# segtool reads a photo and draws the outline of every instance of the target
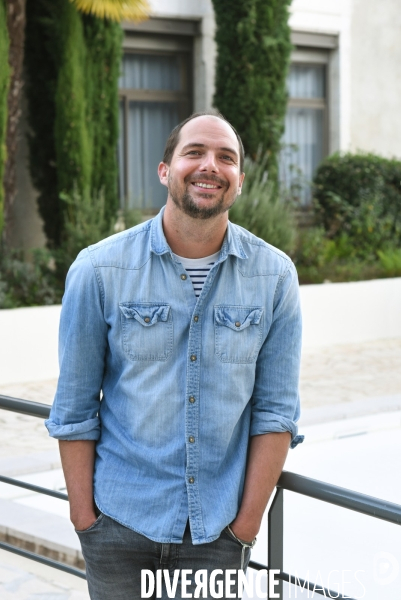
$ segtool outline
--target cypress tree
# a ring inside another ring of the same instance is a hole
[[[214,104],[237,129],[243,141],[246,153],[255,158],[259,148],[268,154],[268,165],[270,178],[277,179],[277,158],[284,126],[287,99],[286,86],[286,78],[291,50],[288,8],[291,0],[243,0],[239,3],[228,0],[213,0],[216,19],[216,39],[218,52],[216,70],[216,88]]]
[[[55,121],[54,125],[55,135],[56,161],[58,188],[59,192],[72,195],[75,185],[82,195],[90,192],[92,164],[92,146],[90,138],[90,129],[87,118],[86,77],[85,69],[86,59],[86,50],[82,19],[73,5],[67,0],[63,4],[60,16],[62,52],[55,96]]]
[[[63,213],[58,191],[54,129],[56,107],[55,96],[58,72],[61,59],[62,47],[59,15],[65,0],[27,0],[26,8],[25,67],[26,79],[25,88],[28,104],[28,120],[30,131],[28,136],[29,150],[29,164],[32,181],[38,193],[37,201],[40,214],[44,222],[44,230],[50,247],[59,246],[63,224]]]
[[[118,120],[118,80],[121,66],[122,46],[122,29],[118,23],[97,18],[87,15],[84,19],[84,31],[87,54],[86,78],[87,86],[86,96],[87,100],[87,116],[92,148],[91,194],[97,197],[101,192],[104,196],[106,217],[111,218],[118,208],[117,174],[118,170],[116,149],[118,140],[119,125]]]
[[[9,41],[6,20],[6,12],[4,0],[0,0],[0,57],[3,57],[0,61],[0,237],[2,232],[4,223],[4,190],[3,181],[6,156],[6,139],[7,117],[7,101],[10,77],[10,70],[8,60],[4,57],[8,57]]]
[[[58,247],[63,239],[65,204],[60,198],[60,192],[75,198],[80,194],[96,198],[102,193],[108,218],[115,214],[118,203],[117,185],[118,173],[116,150],[118,135],[118,79],[120,71],[122,31],[119,24],[89,16],[82,16],[68,0],[27,0],[27,32],[26,69],[28,77],[27,87],[29,122],[32,133],[30,140],[30,166],[32,179],[39,192],[38,204],[50,246]],[[70,204],[68,210],[74,212],[74,205]]]

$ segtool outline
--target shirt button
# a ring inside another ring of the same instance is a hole
[[[194,318],[194,321],[197,322],[198,322],[199,318],[197,314]]]
[[[189,477],[189,478],[188,480],[190,484],[193,484],[195,481],[194,477]]]
[[[149,317],[145,317],[144,320],[147,324],[148,323],[150,322],[150,318]]]
[[[235,325],[237,328],[241,326],[241,324],[238,320],[236,323],[235,321]]]
[[[197,359],[196,355],[191,355],[190,358],[191,361],[193,362],[197,360]]]
[[[189,397],[189,402],[192,403],[196,402],[195,401],[195,398],[192,396]]]
[[[180,276],[182,280],[186,280],[187,279],[187,275],[185,274],[181,274],[181,276]]]
[[[195,440],[194,436],[191,436],[188,438],[190,443],[194,443],[195,441]]]

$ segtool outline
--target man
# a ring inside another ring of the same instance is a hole
[[[162,593],[166,598],[176,570],[183,581],[183,568],[192,571],[187,591],[206,595],[208,586],[201,588],[203,571],[245,569],[269,498],[281,473],[289,445],[299,443],[295,421],[299,418],[298,384],[301,322],[296,271],[288,256],[228,221],[228,210],[240,193],[244,178],[242,141],[231,125],[220,115],[194,115],[172,130],[159,171],[160,182],[168,188],[167,206],[154,219],[105,240],[81,252],[68,274],[60,327],[60,377],[56,397],[47,426],[51,435],[58,438],[70,502],[71,519],[79,535],[87,567],[88,583],[92,600],[136,599],[141,597],[141,572],[164,569]]]

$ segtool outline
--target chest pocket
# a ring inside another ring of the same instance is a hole
[[[239,363],[251,363],[255,362],[259,351],[262,339],[262,321],[263,309],[259,307],[249,307],[239,306],[222,305],[214,307],[215,325],[215,352],[222,362]]]
[[[170,304],[150,303],[127,302],[119,305],[121,313],[121,320],[124,350],[131,360],[136,361],[165,361],[171,353],[173,344],[173,324]]]

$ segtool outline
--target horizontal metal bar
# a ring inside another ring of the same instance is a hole
[[[259,563],[252,561],[250,561],[248,565],[248,567],[259,571],[259,570],[268,569],[267,565],[263,565]]]
[[[50,496],[60,499],[68,501],[68,496],[66,494],[38,486],[0,475],[0,482],[1,482],[19,487]]]
[[[41,418],[48,418],[49,416],[51,407],[46,404],[30,401],[12,397],[0,395],[0,409],[2,409],[18,413]]]
[[[401,505],[393,503],[344,488],[289,472],[283,471],[277,484],[278,487],[294,492],[344,508],[348,509],[395,524],[401,525]]]
[[[65,572],[76,576],[86,580],[86,573],[79,569],[72,567],[51,559],[42,556],[6,543],[0,541],[0,549],[2,549],[24,557]]]

